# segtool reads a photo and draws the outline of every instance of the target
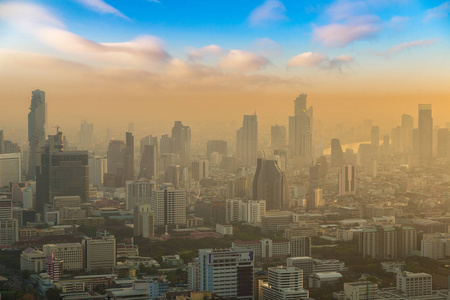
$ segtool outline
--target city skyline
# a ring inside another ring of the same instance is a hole
[[[112,122],[111,116],[120,113],[126,119],[143,126],[157,126],[162,123],[169,124],[169,119],[182,119],[193,126],[210,123],[215,127],[233,120],[238,123],[241,115],[257,111],[262,124],[288,124],[284,117],[292,112],[292,99],[302,92],[309,94],[317,112],[315,117],[325,123],[346,123],[369,114],[383,126],[396,124],[399,108],[409,108],[407,112],[412,114],[419,103],[432,103],[436,109],[435,120],[442,124],[450,108],[446,101],[449,95],[447,67],[450,63],[446,53],[449,49],[448,2],[436,1],[319,1],[313,5],[287,1],[250,1],[236,5],[193,2],[187,10],[173,2],[137,0],[127,6],[119,1],[80,0],[55,3],[50,1],[2,2],[0,6],[1,56],[4,71],[0,75],[6,84],[0,93],[0,98],[7,100],[5,107],[10,113],[1,120],[23,130],[20,126],[24,107],[28,106],[29,90],[41,89],[47,92],[51,125],[62,124],[70,128],[78,126],[81,118],[108,128]],[[156,107],[160,111],[149,120],[145,116]],[[71,105],[71,114],[63,117],[61,112]],[[104,108],[100,110],[82,108],[93,105]],[[339,34],[341,30],[348,30],[347,34]]]

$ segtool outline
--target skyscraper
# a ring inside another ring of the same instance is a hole
[[[280,209],[290,209],[290,196],[286,176],[279,168],[276,160],[271,160],[257,159],[257,167],[253,182],[253,200],[266,200],[267,210]]]
[[[124,141],[118,140],[111,140],[109,143],[108,147],[107,156],[107,171],[108,173],[118,175],[119,173],[123,173],[123,169],[124,157],[126,147]]]
[[[296,164],[300,166],[306,166],[310,164],[312,157],[312,136],[313,114],[313,110],[312,106],[307,109],[306,102],[307,95],[302,93],[295,99],[295,115],[289,117],[289,146],[292,158],[297,162]]]
[[[253,115],[244,115],[243,126],[237,131],[236,138],[237,141],[236,146],[236,152],[238,158],[244,166],[255,166],[257,162],[258,134],[258,126],[257,115],[255,114]]]
[[[336,138],[335,138],[331,140],[331,166],[334,167],[341,167],[344,163],[343,153],[342,148],[340,142],[340,140]]]
[[[380,140],[380,136],[379,127],[377,126],[372,126],[371,133],[371,145],[373,149],[374,153],[377,153],[379,149]]]
[[[431,104],[419,104],[418,109],[418,116],[419,114],[418,120],[419,140],[420,144],[419,149],[419,159],[428,161],[432,159],[433,131],[433,127],[432,108]]]
[[[174,149],[174,153],[179,154],[182,166],[189,166],[191,161],[191,130],[189,126],[184,126],[181,121],[175,121],[174,127],[172,129],[172,136]],[[162,145],[162,140],[161,143]]]
[[[80,127],[79,140],[79,142],[80,146],[84,147],[88,147],[92,146],[93,142],[93,124],[87,123],[87,121],[85,120],[83,120]]]
[[[342,166],[340,171],[338,174],[338,188],[339,196],[350,195],[354,195],[356,190],[355,183],[355,176],[356,178],[355,170],[355,166],[351,165],[344,165],[346,166]]]
[[[106,157],[91,155],[89,158],[89,183],[96,187],[99,187],[103,185],[104,180],[104,174],[107,173],[107,161]]]
[[[438,129],[437,140],[437,157],[441,158],[448,157],[449,153],[449,139],[450,137],[448,128],[440,128],[442,129]]]
[[[132,133],[127,131],[126,136],[126,145],[124,158],[124,179],[125,181],[134,179],[134,137]]]
[[[36,175],[36,166],[38,166],[40,162],[39,152],[41,147],[45,146],[45,140],[46,136],[45,133],[47,121],[47,107],[45,101],[45,91],[36,90],[32,92],[32,96],[30,108],[30,111],[28,115],[28,139],[30,150],[29,164],[28,171],[28,178],[33,179]]]
[[[276,124],[277,125],[271,126],[271,147],[275,149],[281,149],[285,147],[286,145],[286,128],[287,127]]]
[[[145,179],[138,179],[140,180],[126,181],[126,208],[130,210],[134,209],[135,205],[140,204],[151,204],[152,192],[155,188],[155,182]]]
[[[186,226],[186,192],[185,190],[166,185],[162,185],[152,191],[151,206],[154,213],[155,227],[158,228],[171,229]]]
[[[144,145],[140,166],[140,171],[139,178],[143,178],[155,180],[157,179],[157,146],[155,145]]]
[[[402,133],[403,151],[406,153],[411,153],[412,151],[412,137],[414,125],[414,120],[412,116],[406,114],[402,114],[402,123],[401,127]]]

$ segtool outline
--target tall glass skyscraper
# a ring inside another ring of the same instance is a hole
[[[39,164],[39,154],[40,148],[45,145],[45,140],[46,136],[45,132],[47,121],[47,107],[45,101],[45,92],[40,90],[36,90],[32,92],[32,98],[30,107],[30,111],[28,115],[28,138],[30,150],[29,154],[30,153],[28,169],[28,178],[34,179],[36,172],[36,168]]]

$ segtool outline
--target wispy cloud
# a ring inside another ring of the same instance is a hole
[[[274,57],[281,55],[283,51],[281,45],[274,41],[268,38],[259,38],[253,42],[250,48],[253,51],[258,53],[267,58]]]
[[[406,42],[398,44],[382,52],[375,53],[378,55],[384,57],[388,57],[392,55],[397,53],[402,52],[408,49],[424,46],[431,45],[439,41],[436,40],[415,40],[417,41]]]
[[[250,14],[248,20],[251,26],[255,26],[264,24],[268,21],[274,21],[287,19],[286,14],[285,16],[286,9],[284,5],[281,1],[277,0],[266,0],[264,3],[254,9]]]
[[[446,1],[438,6],[427,10],[425,13],[424,21],[429,21],[435,19],[447,18],[450,12],[450,1]]]
[[[126,19],[130,19],[117,9],[103,1],[104,0],[75,0],[78,2],[85,6],[85,7],[94,11],[97,12],[105,14],[112,14]]]
[[[226,53],[227,51],[223,49],[219,46],[214,44],[199,48],[192,48],[194,47],[189,48],[189,53],[188,60],[191,61],[195,61],[200,60],[206,57],[207,56],[220,56]]]
[[[342,73],[344,67],[348,67],[350,63],[354,62],[354,58],[350,56],[346,55],[342,55],[335,58],[331,59],[327,56],[323,54],[312,52],[306,52],[298,55],[294,57],[292,57],[288,63],[288,67],[316,67],[327,70],[334,70]]]

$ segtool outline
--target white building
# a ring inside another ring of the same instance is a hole
[[[54,257],[59,260],[63,260],[63,270],[79,270],[83,269],[83,249],[81,243],[64,243],[60,244],[49,244],[43,245],[43,255],[47,256],[53,253]]]
[[[266,212],[266,200],[254,200],[244,201],[240,199],[226,199],[226,220],[228,223],[235,222],[245,222],[251,224],[260,224],[263,216],[265,216]]]
[[[192,290],[193,291],[199,291],[199,265],[198,258],[197,258],[192,262],[188,263],[187,271],[188,273],[188,288]]]
[[[338,228],[337,231],[337,238],[342,241],[349,241],[353,240],[353,228]]]
[[[269,260],[273,258],[284,258],[290,255],[290,242],[287,240],[281,240],[273,241],[268,238],[264,238],[259,241],[244,241],[236,240],[232,242],[232,247],[242,249],[240,248],[245,248],[250,249],[254,252],[254,256],[256,260]]]
[[[83,244],[85,259],[85,266],[87,271],[102,269],[110,269],[116,265],[116,239],[112,236],[106,236],[108,237],[96,238],[86,238],[83,240]]]
[[[137,204],[134,209],[133,232],[133,236],[141,236],[145,238],[149,238],[154,236],[154,214],[151,208],[151,204]]]
[[[282,266],[278,267],[268,267],[268,283],[263,285],[262,286],[262,292],[264,300],[299,299],[302,297],[309,297],[309,292],[303,289],[303,277],[302,270],[295,267],[285,267]]]
[[[33,202],[33,189],[30,185],[23,190],[23,208],[26,209],[31,209],[34,207]]]
[[[8,186],[10,182],[17,183],[22,181],[21,178],[22,173],[21,164],[22,166],[21,157],[21,153],[7,153],[5,154],[0,154],[0,187]]]
[[[425,235],[423,240],[421,242],[421,256],[426,257],[428,257],[434,259],[441,259],[445,258],[447,248],[449,248],[447,245],[449,239],[440,237],[441,236],[435,235]]]
[[[31,272],[32,273],[39,273],[42,271],[46,270],[47,256],[41,251],[36,249],[30,248],[25,249],[27,250],[22,251],[20,258],[20,270],[22,271],[27,270]]]
[[[151,204],[152,192],[155,188],[155,183],[156,182],[141,178],[143,179],[136,180],[126,181],[126,209],[130,210],[134,208],[136,204]]]
[[[233,235],[233,226],[229,224],[216,224],[216,232],[222,235]]]
[[[95,187],[99,187],[103,185],[103,177],[106,172],[107,174],[107,159],[106,157],[98,156],[90,156],[88,161],[89,169],[89,183]]]
[[[200,249],[198,258],[199,262],[199,291],[209,291],[218,295],[224,298],[239,299],[253,299],[253,274],[254,258],[253,251],[249,249],[238,249],[231,248],[227,249]]]
[[[0,220],[3,219],[12,219],[13,215],[12,214],[12,199],[0,198]]]
[[[186,227],[186,191],[183,189],[177,188],[167,185],[163,185],[152,191],[151,205],[155,218],[155,228],[171,228]]]
[[[424,296],[431,295],[432,291],[432,275],[425,273],[415,273],[404,271],[397,274],[397,282],[396,286],[397,290],[401,291],[404,296],[412,297],[415,296]]]
[[[368,281],[360,281],[356,282],[352,282],[344,283],[344,289],[345,299],[348,300],[358,300],[375,299],[377,294],[378,288],[378,284]]]
[[[321,272],[317,273],[314,273],[308,277],[309,287],[310,288],[318,288],[322,287],[326,285],[329,285],[337,283],[343,276],[338,272]]]
[[[0,219],[0,246],[9,246],[15,243],[19,240],[19,223],[17,219]]]

